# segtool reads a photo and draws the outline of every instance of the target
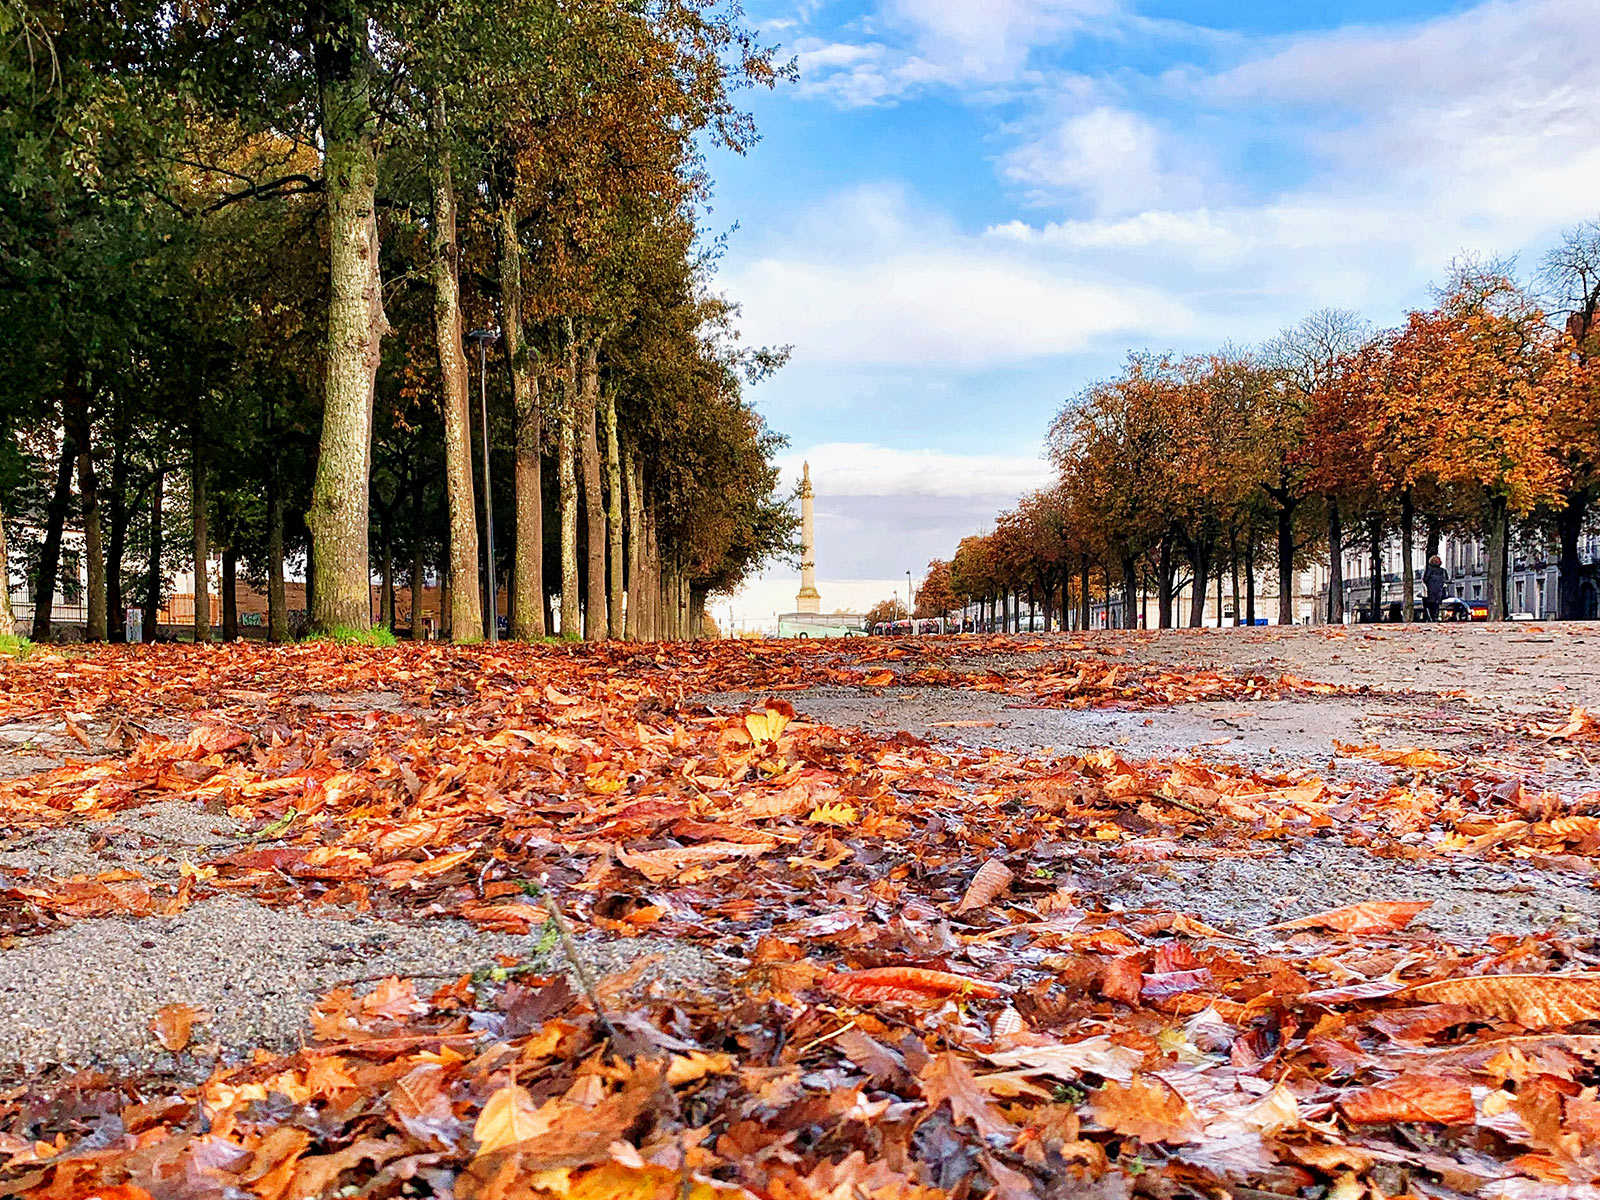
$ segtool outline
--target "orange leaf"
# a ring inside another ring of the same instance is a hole
[[[1430,770],[1448,770],[1460,767],[1460,763],[1430,750],[1411,748],[1396,750],[1385,750],[1378,746],[1355,746],[1335,741],[1335,750],[1340,756],[1366,759],[1386,766]]]
[[[985,907],[1010,886],[1015,874],[999,859],[990,859],[980,867],[955,911],[959,914]]]
[[[932,1106],[947,1102],[957,1123],[969,1120],[982,1136],[1011,1137],[1015,1132],[1015,1127],[1001,1115],[966,1066],[955,1054],[947,1052],[934,1057],[923,1069],[919,1077],[924,1095]]]
[[[537,1106],[528,1091],[514,1084],[507,1084],[495,1092],[485,1104],[473,1128],[473,1136],[479,1145],[479,1153],[484,1154],[531,1139],[548,1129],[548,1121],[540,1115]]]
[[[882,670],[868,675],[863,681],[866,686],[875,687],[880,687],[888,685],[894,682],[895,677],[893,672],[888,670]]]
[[[1564,975],[1503,975],[1468,977],[1414,985],[1397,994],[1409,1001],[1458,1005],[1473,1012],[1477,1017],[1515,1023],[1529,1029],[1561,1029],[1578,1022],[1600,1020],[1600,973]]]
[[[185,1003],[175,1003],[161,1007],[150,1023],[150,1028],[164,1048],[171,1052],[181,1051],[189,1044],[193,1025],[197,1019],[205,1015],[199,1007]]]
[[[1376,1124],[1392,1122],[1427,1122],[1448,1125],[1473,1123],[1477,1116],[1470,1088],[1466,1083],[1446,1077],[1420,1074],[1405,1074],[1387,1082],[1354,1091],[1341,1099],[1339,1104],[1347,1120],[1355,1124]]]
[[[1431,905],[1433,901],[1367,901],[1267,927],[1278,930],[1291,930],[1320,928],[1355,934],[1384,934],[1394,932],[1407,926],[1419,914]]]
[[[1151,1076],[1138,1076],[1125,1085],[1110,1080],[1094,1093],[1090,1106],[1096,1121],[1107,1128],[1149,1143],[1183,1144],[1198,1141],[1202,1131],[1201,1123],[1185,1099],[1165,1081]]]
[[[885,967],[838,973],[825,977],[821,983],[830,991],[846,999],[858,1001],[904,1000],[909,1001],[935,1000],[958,994],[987,998],[998,996],[1005,990],[1000,985],[943,971],[912,967]]]

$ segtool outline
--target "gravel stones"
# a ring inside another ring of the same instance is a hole
[[[243,899],[224,897],[198,902],[172,918],[83,919],[65,930],[21,941],[0,955],[0,1063],[30,1071],[52,1064],[130,1069],[143,1067],[204,1075],[214,1055],[232,1058],[258,1047],[283,1051],[296,1045],[305,1033],[308,1009],[318,998],[341,984],[391,975],[417,977],[420,996],[459,974],[495,965],[497,957],[534,958],[539,938],[483,933],[465,922],[441,919],[408,924],[335,912],[313,915],[297,909],[271,909]],[[659,955],[642,976],[678,988],[712,978],[719,968],[711,957],[688,945],[644,938],[580,944],[595,974],[607,975],[646,955]],[[195,1027],[194,1046],[180,1060],[162,1051],[148,1027],[157,1010],[170,1003],[192,1003],[210,1015]],[[559,947],[541,959],[554,971],[564,964]]]

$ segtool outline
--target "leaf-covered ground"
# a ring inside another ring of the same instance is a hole
[[[1600,779],[1587,774],[1600,726],[1566,694],[1503,705],[1454,687],[1414,700],[1425,715],[1450,704],[1496,737],[1459,752],[1425,735],[1370,741],[1358,727],[1318,761],[1123,756],[1117,743],[1065,753],[987,734],[997,720],[959,716],[897,731],[889,695],[985,696],[1017,710],[1161,721],[1195,706],[1350,705],[1372,691],[1355,671],[1299,672],[1260,654],[1239,670],[1154,637],[1117,643],[1061,638],[478,649],[140,648],[34,656],[0,666],[0,733],[14,749],[0,799],[9,856],[0,853],[0,955],[23,954],[106,919],[152,930],[150,953],[184,916],[254,904],[266,923],[376,922],[408,930],[467,929],[528,952],[404,973],[361,972],[362,949],[309,1011],[301,1045],[227,1045],[228,1013],[176,1002],[159,1009],[145,1034],[166,1065],[32,1064],[0,1098],[0,1192],[43,1197],[399,1196],[732,1197],[1128,1196],[1594,1196],[1600,1173],[1600,946],[1591,923],[1436,929],[1408,878],[1510,870],[1526,889],[1592,896],[1600,847]],[[1251,926],[1186,904],[1185,870],[1274,859],[1335,873],[1355,855],[1383,867],[1342,883],[1347,905]],[[126,835],[195,812],[216,827],[179,854],[127,850]],[[828,725],[804,715],[815,687],[885,698],[882,718]],[[1163,881],[1137,904],[1085,882],[1109,874]],[[692,952],[705,969],[661,971],[660,960]]]

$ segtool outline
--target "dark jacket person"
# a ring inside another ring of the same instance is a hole
[[[1449,579],[1449,573],[1443,568],[1441,556],[1435,555],[1430,558],[1423,575],[1425,594],[1424,604],[1426,616],[1429,621],[1437,621]]]

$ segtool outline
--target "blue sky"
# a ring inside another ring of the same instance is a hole
[[[1517,255],[1530,268],[1562,228],[1600,212],[1600,1],[1572,0],[745,0],[751,23],[799,61],[800,82],[751,96],[763,140],[748,157],[715,156],[712,228],[736,226],[720,277],[750,341],[793,344],[793,362],[755,396],[771,424],[791,437],[790,470],[809,457],[818,492],[818,566],[826,605],[854,606],[872,600],[1047,476],[1039,455],[1045,429],[1064,401],[1136,348],[1195,350],[1259,341],[1321,306],[1356,307],[1379,324],[1395,321],[1462,250]],[[786,607],[795,577],[778,569],[736,599],[735,612],[752,617]]]

